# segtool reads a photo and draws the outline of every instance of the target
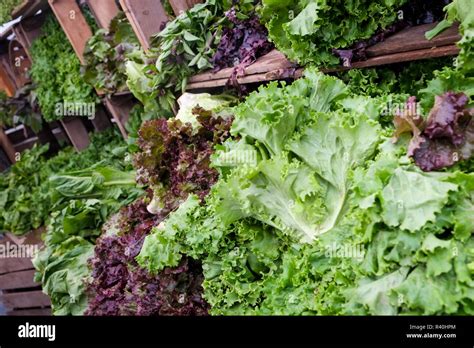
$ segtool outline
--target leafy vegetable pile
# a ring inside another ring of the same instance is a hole
[[[268,29],[271,40],[275,43],[276,47],[290,59],[302,65],[313,64],[320,66],[328,66],[338,64],[341,57],[345,65],[349,65],[354,60],[366,60],[366,48],[379,42],[396,32],[409,26],[431,23],[441,19],[443,15],[442,9],[450,1],[446,0],[436,0],[422,1],[416,0],[378,1],[334,1],[330,3],[326,0],[306,1],[283,1],[263,0],[260,12],[262,21]]]
[[[261,87],[237,106],[226,96],[184,94],[178,101],[181,109],[176,113],[175,93],[183,90],[190,75],[202,69],[234,66],[234,79],[246,65],[271,48],[253,10],[254,2],[208,1],[175,18],[156,38],[151,55],[128,46],[130,31],[118,17],[110,34],[100,33],[91,40],[91,81],[109,91],[123,88],[126,68],[127,85],[143,104],[135,109],[128,126],[133,135],[128,148],[136,152],[124,159],[128,147],[112,143],[95,149],[102,159],[86,152],[71,160],[60,157],[40,170],[41,152],[13,167],[16,175],[0,176],[0,206],[9,207],[28,199],[47,202],[37,216],[16,205],[14,212],[21,212],[13,222],[7,214],[0,216],[0,223],[21,230],[48,216],[45,247],[35,259],[36,277],[52,300],[54,314],[121,315],[474,315],[474,107],[473,45],[474,21],[471,0],[455,0],[446,7],[447,18],[426,36],[432,38],[455,21],[460,21],[461,51],[453,67],[448,59],[338,74],[345,82],[307,66],[304,77],[290,84],[273,82]],[[259,12],[276,47],[301,64],[337,64],[333,49],[341,49],[339,55],[363,56],[363,51],[372,40],[380,40],[399,28],[397,9],[404,8],[413,24],[432,22],[440,16],[440,1],[333,1],[330,6],[325,0],[291,2],[264,0]],[[22,178],[34,174],[36,186],[26,183]],[[174,118],[149,120],[177,113]]]
[[[104,233],[98,241],[95,250],[95,255],[91,262],[93,270],[92,279],[89,283],[89,289],[91,300],[86,314],[93,315],[206,315],[210,306],[202,299],[202,270],[199,262],[184,256],[177,264],[156,272],[149,272],[139,266],[135,258],[141,250],[144,239],[165,217],[191,194],[195,194],[202,198],[208,193],[211,185],[216,182],[218,174],[216,170],[209,167],[213,146],[221,143],[228,137],[231,120],[221,108],[229,102],[225,97],[202,95],[185,95],[180,99],[181,107],[178,117],[169,120],[159,119],[144,123],[139,132],[140,136],[138,143],[140,150],[135,156],[135,164],[140,182],[150,186],[148,196],[121,210],[119,214],[113,216],[103,229]],[[197,104],[210,108],[206,111]],[[160,249],[153,252],[161,255]],[[195,122],[184,122],[189,119]]]
[[[11,167],[9,172],[0,175],[0,231],[8,231],[18,235],[28,232],[33,229],[41,227],[47,217],[49,203],[47,199],[43,199],[47,194],[44,183],[51,173],[52,168],[47,163],[42,156],[48,149],[48,145],[40,147],[35,146],[33,149],[23,152],[21,160]],[[70,155],[72,151],[66,151]]]
[[[218,71],[224,68],[230,67],[234,67],[234,70],[230,77],[230,81],[234,86],[238,87],[237,76],[243,74],[244,68],[255,62],[257,58],[269,52],[274,46],[268,41],[266,28],[261,24],[257,15],[252,14],[244,19],[238,18],[238,14],[235,8],[233,8],[225,13],[226,16],[233,26],[224,28],[221,39],[211,62],[213,66],[213,71]]]
[[[135,185],[135,172],[130,171],[131,165],[123,162],[126,146],[119,147],[115,144],[109,142],[107,146],[102,146],[100,154],[102,159],[88,168],[70,171],[62,171],[62,174],[51,175],[49,179],[49,188],[52,202],[51,215],[47,223],[47,230],[44,240],[45,246],[34,259],[34,264],[37,271],[35,279],[43,284],[43,291],[50,296],[54,315],[82,314],[87,306],[87,297],[85,293],[85,282],[90,273],[87,262],[93,254],[95,240],[100,234],[101,227],[111,214],[115,213],[123,206],[131,203],[144,193]],[[76,156],[86,156],[97,148],[92,147]]]
[[[161,32],[155,35],[150,52],[140,58],[135,57],[127,62],[127,85],[136,98],[140,100],[144,106],[145,113],[153,113],[165,117],[171,117],[176,112],[175,99],[175,94],[184,91],[189,77],[196,73],[205,69],[212,69],[216,71],[223,68],[236,66],[235,74],[239,73],[243,67],[251,63],[261,55],[266,54],[272,45],[267,41],[265,28],[259,24],[254,12],[254,0],[246,0],[238,3],[228,0],[209,0],[204,3],[196,5],[167,24]]]
[[[406,155],[409,138],[402,136],[397,144],[392,143],[393,126],[381,126],[380,110],[385,101],[382,97],[373,98],[353,95],[341,81],[307,69],[305,78],[283,87],[274,82],[249,96],[245,102],[235,108],[235,118],[231,130],[233,137],[218,147],[211,164],[222,174],[203,203],[193,194],[147,237],[137,260],[140,265],[153,272],[178,265],[183,255],[202,261],[204,273],[204,298],[210,303],[212,314],[467,314],[473,314],[472,250],[474,223],[468,212],[473,210],[474,176],[456,166],[443,173],[424,174]]]
[[[93,136],[91,148],[79,154],[71,148],[64,149],[54,157],[48,159],[44,156],[48,150],[48,145],[33,148],[22,153],[21,158],[16,164],[12,166],[9,172],[0,175],[0,205],[1,209],[0,220],[0,231],[8,231],[20,235],[42,226],[48,217],[53,205],[53,198],[50,188],[49,177],[62,171],[75,170],[88,167],[101,160],[101,154],[104,158],[111,157],[103,163],[113,163],[113,153],[119,142],[119,137],[110,131]]]
[[[295,61],[302,65],[313,63],[319,65],[336,65],[340,61],[332,53],[332,49],[346,48],[358,41],[368,39],[380,29],[384,29],[397,19],[397,11],[407,0],[384,1],[380,2],[368,0],[355,2],[351,1],[334,1],[330,3],[324,0],[308,1],[281,1],[263,0],[260,13],[262,21],[268,29],[271,40],[275,43],[276,47],[290,59]]]
[[[62,115],[57,113],[57,104],[66,102],[75,103],[97,103],[98,101],[93,88],[85,82],[80,73],[80,63],[64,33],[55,19],[50,15],[47,19],[42,28],[43,35],[34,41],[31,47],[32,62],[31,73],[32,78],[36,85],[36,91],[38,99],[44,119],[49,122],[60,119]]]
[[[140,46],[139,42],[134,33],[131,26],[128,22],[124,13],[120,12],[111,22],[108,30],[104,29],[98,30],[93,37],[89,39],[84,53],[85,67],[83,68],[84,80],[99,90],[109,93],[119,92],[127,89],[126,80],[127,79],[125,65],[126,59],[130,57],[138,51]]]
[[[193,127],[191,123],[183,123],[178,117],[168,120],[162,119],[145,122],[140,129],[140,137],[138,144],[141,150],[135,157],[135,165],[138,174],[137,179],[143,184],[150,185],[154,192],[154,197],[149,206],[149,211],[163,217],[176,208],[187,196],[191,192],[198,194],[203,197],[207,194],[211,186],[217,179],[218,172],[209,166],[210,158],[214,145],[222,143],[229,135],[231,119],[225,115],[216,117],[209,111],[197,107],[192,110],[192,117],[197,117],[198,127]]]
[[[93,270],[91,282],[89,286],[91,299],[86,315],[207,315],[208,306],[202,298],[202,270],[198,263],[189,259],[183,259],[177,267],[169,268],[158,274],[154,275],[138,267],[135,257],[140,251],[144,238],[158,221],[157,217],[147,212],[145,201],[142,199],[123,209],[104,226],[105,233],[97,242],[95,249],[95,255],[90,262]]]

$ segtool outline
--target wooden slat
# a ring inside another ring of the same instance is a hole
[[[150,49],[151,36],[159,32],[163,24],[164,23],[168,22],[168,18],[161,2],[161,0],[142,0],[138,1],[134,0],[120,0],[121,6],[127,17],[143,48],[146,50]]]
[[[120,131],[125,140],[128,138],[128,133],[126,130],[125,126],[128,121],[130,113],[135,103],[132,95],[126,95],[118,97],[108,97],[104,98],[104,102],[108,110],[112,116]]]
[[[425,33],[435,27],[437,23],[421,25],[405,29],[381,42],[367,49],[367,56],[372,57],[380,56],[397,53],[412,51],[429,48],[451,45],[461,39],[459,32],[459,26],[456,24],[443,32],[431,40],[427,40],[425,37]]]
[[[35,287],[41,285],[33,281],[35,272],[34,270],[23,270],[25,271],[20,271],[8,273],[0,276],[0,290],[22,289]]]
[[[44,294],[40,289],[36,291],[22,292],[15,293],[11,293],[0,295],[0,300],[4,305],[7,309],[26,308],[45,307],[50,306],[50,301],[49,297]]]
[[[407,52],[403,52],[381,56],[371,58],[365,61],[357,62],[353,63],[351,68],[362,68],[378,66],[390,64],[406,62],[413,61],[457,55],[459,52],[459,48],[455,45],[451,45],[449,46],[445,46],[433,48],[424,49],[413,51]],[[348,68],[339,67],[341,68],[329,69],[324,69],[324,72],[331,72],[344,70],[348,70]]]
[[[14,96],[18,87],[15,78],[14,73],[11,66],[10,61],[9,53],[7,51],[7,53],[0,55],[0,70],[5,76],[8,82],[13,88],[11,92],[12,92],[10,96]]]
[[[90,142],[89,136],[86,128],[79,117],[66,117],[60,121],[72,144],[77,151],[81,151],[85,149],[89,146]]]
[[[7,95],[7,96],[11,97],[14,95],[14,91],[15,89],[9,77],[4,70],[0,66],[0,90],[5,92]]]
[[[202,0],[169,0],[169,2],[176,16],[177,16],[191,8],[195,5],[204,1]]]
[[[88,0],[87,2],[90,9],[96,19],[97,23],[101,28],[108,29],[111,21],[119,12],[119,9],[115,1],[116,0]]]
[[[13,242],[18,245],[24,245],[22,244],[33,245],[43,246],[42,236],[45,231],[46,231],[46,227],[44,227],[44,226],[37,229],[35,229],[26,234],[21,236],[17,236],[11,233],[6,233],[7,240],[9,240]]]
[[[365,61],[353,63],[351,68],[340,67],[329,69],[322,69],[323,72],[328,73],[356,68],[364,68],[384,65],[396,63],[413,61],[434,58],[457,55],[459,52],[459,48],[455,45],[451,45],[430,49],[426,49],[409,52],[404,52],[371,58]],[[236,78],[241,85],[242,84],[254,83],[289,78],[298,78],[302,75],[303,67],[289,72],[288,69],[278,69],[259,74],[248,75]],[[212,88],[225,86],[227,84],[228,78],[222,78],[224,79],[210,80],[201,82],[189,83],[186,90],[193,90],[205,88]]]
[[[7,312],[6,315],[9,316],[51,316],[52,312],[51,313],[51,308],[39,308],[37,309],[21,309]]]
[[[31,61],[24,47],[21,42],[16,39],[10,41],[9,46],[9,62],[13,72],[17,87],[21,88],[25,85],[31,82],[28,72],[31,66]]]
[[[33,60],[30,52],[30,48],[32,44],[35,39],[41,36],[42,32],[41,27],[44,22],[46,18],[46,14],[44,12],[40,14],[32,17],[29,17],[14,25],[13,30],[17,38],[23,46],[30,60]]]
[[[269,72],[274,70],[294,67],[295,65],[287,60],[284,54],[275,49],[267,54],[257,59],[257,61],[244,69],[244,75],[250,75]],[[232,72],[234,68],[225,68],[215,73],[211,72],[204,72],[194,76],[189,79],[190,83],[200,82],[205,81],[223,79],[228,79]]]
[[[27,270],[29,270],[33,269],[33,266],[30,258],[5,258],[0,260],[0,274],[4,274],[12,272]]]
[[[85,48],[87,42],[92,35],[92,32],[80,8],[75,0],[48,0],[51,8],[69,40],[81,63],[85,63],[83,55]]]

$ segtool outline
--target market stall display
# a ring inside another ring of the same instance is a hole
[[[43,226],[43,246],[34,258],[35,280],[49,298],[52,315],[193,315],[474,315],[474,75],[473,56],[474,8],[471,0],[332,1],[214,0],[201,1],[161,0],[106,2],[88,1],[89,10],[76,1],[48,0],[53,12],[47,14],[40,35],[26,45],[31,59],[32,83],[26,93],[0,98],[0,120],[6,128],[19,123],[32,128],[58,119],[78,153],[67,146],[54,155],[45,144],[19,154],[19,161],[0,177],[0,230],[18,237]],[[105,107],[104,126],[57,112],[58,104],[73,103],[98,106],[102,102]],[[71,9],[80,17],[70,18]]]

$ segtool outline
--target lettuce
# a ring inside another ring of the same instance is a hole
[[[246,101],[234,108],[235,119],[231,128],[232,137],[216,147],[211,163],[219,170],[220,177],[204,198],[191,195],[147,236],[136,260],[141,267],[154,274],[178,265],[184,255],[202,261],[204,276],[204,298],[211,306],[210,313],[218,315],[326,315],[473,314],[474,293],[472,277],[474,224],[472,217],[474,182],[472,174],[459,171],[460,164],[440,173],[426,173],[412,163],[406,154],[409,138],[400,132],[396,145],[389,139],[394,127],[380,125],[383,99],[352,95],[342,82],[309,69],[306,76],[289,86],[271,83],[248,96]]]
[[[302,65],[310,64],[323,65],[334,65],[339,63],[339,59],[332,53],[332,49],[338,49],[347,48],[358,41],[368,39],[380,29],[384,29],[397,19],[397,10],[407,1],[403,0],[377,1],[340,1],[314,0],[290,1],[263,0],[260,11],[261,19],[269,31],[269,36],[277,48],[285,54],[290,60],[295,61]]]

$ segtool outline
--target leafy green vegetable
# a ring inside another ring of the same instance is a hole
[[[34,41],[31,47],[32,62],[32,66],[30,70],[32,78],[36,85],[36,91],[38,99],[44,119],[49,122],[60,119],[63,115],[57,112],[57,104],[66,102],[75,103],[97,103],[98,100],[92,87],[85,82],[80,73],[80,63],[71,46],[67,38],[54,17],[50,15],[46,20],[42,28],[43,35]]]
[[[11,17],[13,10],[23,2],[22,0],[3,0],[1,4],[0,5],[0,23],[5,23],[11,20],[12,17]]]
[[[233,7],[238,18],[243,19],[254,10],[254,0],[247,0],[236,3],[229,0],[207,0],[206,2],[198,4],[170,21],[162,31],[155,35],[148,53],[137,54],[126,63],[127,77],[127,84],[130,90],[134,95],[144,106],[145,113],[157,114],[161,117],[172,117],[176,112],[175,95],[184,92],[189,77],[196,73],[205,69],[213,68],[212,61],[217,45],[220,41],[223,29],[233,25],[224,15],[226,11]],[[234,44],[239,45],[239,41]]]
[[[120,12],[111,22],[108,30],[104,29],[99,30],[89,39],[84,53],[85,65],[83,68],[84,80],[99,90],[109,93],[119,92],[126,90],[126,75],[125,60],[141,48],[139,42],[135,35],[131,26],[128,22],[124,13]]]
[[[44,240],[46,245],[38,254],[34,261],[37,272],[35,276],[37,280],[42,282],[44,292],[50,296],[54,315],[82,315],[87,308],[88,302],[84,284],[89,276],[88,259],[93,256],[93,251],[95,240],[100,234],[102,226],[112,214],[116,213],[122,206],[130,204],[143,194],[142,190],[136,187],[134,172],[127,173],[115,168],[101,166],[100,162],[90,168],[55,176],[51,176],[50,183],[55,199]]]
[[[50,187],[49,178],[64,171],[71,171],[89,167],[103,159],[103,165],[111,165],[124,154],[125,147],[120,148],[121,137],[113,132],[105,132],[93,136],[90,148],[78,154],[71,148],[64,149],[54,157],[48,159],[45,157],[49,145],[34,148],[23,152],[19,161],[11,167],[9,172],[0,175],[0,206],[1,210],[0,217],[0,231],[7,231],[20,235],[42,226],[47,219],[56,199],[54,194]]]
[[[79,237],[72,237],[61,245],[61,248],[55,251],[49,250],[45,253],[39,254],[33,261],[35,268],[40,272],[36,274],[35,281],[43,283],[43,291],[50,296],[53,307],[53,315],[82,315],[87,305],[87,297],[85,293],[85,283],[89,275],[87,260],[93,255],[94,245],[87,241]]]
[[[354,95],[338,80],[318,73],[310,69],[304,78],[287,87],[272,83],[250,96],[234,109],[235,119],[231,130],[233,137],[217,147],[211,163],[220,170],[220,177],[203,203],[193,194],[147,237],[136,259],[140,266],[153,273],[178,265],[183,255],[203,261],[205,299],[212,305],[211,313],[221,315],[299,315],[328,314],[387,315],[406,314],[425,315],[473,313],[474,296],[472,275],[474,224],[471,220],[474,192],[474,176],[454,168],[442,173],[424,173],[406,157],[407,137],[401,136],[397,144],[391,143],[392,126],[381,127],[380,100]]]
[[[332,54],[332,49],[346,48],[358,41],[369,38],[380,29],[384,29],[397,19],[397,11],[407,0],[373,1],[328,1],[324,0],[302,1],[293,1],[263,0],[260,11],[261,19],[268,29],[270,38],[279,50],[283,52],[289,59],[304,65],[312,63],[318,65],[334,65],[339,63],[339,59]]]

